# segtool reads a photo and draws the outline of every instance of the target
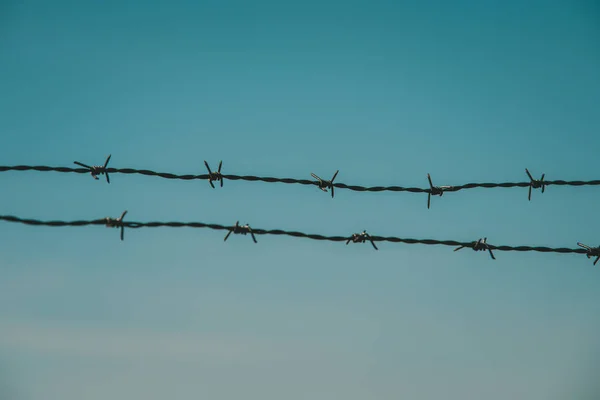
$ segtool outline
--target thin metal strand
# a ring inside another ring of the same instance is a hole
[[[154,176],[167,179],[184,180],[207,180],[210,174],[186,174],[182,175],[164,172],[160,172],[144,169],[120,168],[106,168],[106,172],[113,174],[138,174],[148,176]],[[371,187],[356,185],[350,185],[342,183],[333,183],[332,185],[336,188],[362,192],[381,192],[385,191],[396,192],[427,193],[432,189],[425,188],[394,186],[375,186]],[[288,178],[266,177],[262,177],[250,175],[241,175],[223,174],[222,178],[227,180],[258,181],[269,183],[299,184],[304,185],[319,185],[313,180]],[[54,172],[87,174],[91,170],[84,168],[38,166],[19,165],[15,166],[0,166],[0,172],[13,171],[25,171]],[[532,182],[511,182],[493,183],[488,182],[484,183],[469,183],[461,185],[455,185],[443,190],[447,192],[454,192],[467,189],[480,188],[500,188],[529,187]],[[556,180],[543,182],[547,186],[600,186],[600,180],[582,181],[575,181]]]
[[[10,222],[36,226],[48,226],[52,227],[73,226],[106,225],[106,219],[67,221],[45,221],[34,219],[28,219],[6,215],[0,215],[0,220]],[[179,228],[183,227],[196,228],[207,228],[213,230],[232,230],[231,226],[198,222],[139,222],[123,221],[122,224],[125,228],[147,228],[166,227]],[[457,246],[469,247],[473,245],[473,241],[467,242],[463,242],[452,240],[421,239],[375,236],[369,238],[375,242],[383,242],[432,245]],[[323,241],[343,242],[348,240],[350,236],[329,236],[293,231],[289,231],[277,229],[266,230],[266,229],[251,229],[257,235],[279,235]],[[517,246],[495,245],[487,245],[491,250],[505,251],[512,251],[523,252],[530,251],[548,253],[559,253],[566,254],[570,253],[583,254],[587,253],[586,249],[578,248],[553,248],[541,246]]]

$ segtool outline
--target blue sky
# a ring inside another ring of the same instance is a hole
[[[525,167],[550,179],[598,179],[600,76],[600,8],[592,1],[485,1],[366,2],[185,1],[155,2],[2,2],[0,9],[0,164],[72,165],[75,160],[98,165],[111,153],[111,165],[183,173],[204,173],[203,159],[214,166],[223,159],[223,173],[310,178],[310,171],[327,178],[340,169],[337,181],[349,184],[425,186],[428,172],[438,185],[525,180]],[[600,270],[582,255],[498,252],[494,262],[485,254],[440,247],[381,243],[379,253],[369,246],[261,236],[255,246],[248,237],[233,236],[224,244],[222,232],[182,229],[129,230],[121,243],[117,231],[104,228],[38,228],[2,223],[0,227],[0,394],[10,399],[156,399],[171,398],[254,399],[439,399],[593,399],[599,395]],[[597,246],[597,187],[550,187],[527,202],[527,189],[476,189],[434,198],[428,211],[425,194],[336,192],[335,200],[313,187],[230,181],[213,191],[206,182],[184,182],[113,174],[110,186],[87,175],[26,172],[1,173],[0,213],[43,219],[115,218],[127,208],[130,221],[169,220],[233,223],[237,220],[258,227],[341,235],[367,230],[373,234],[470,241],[486,235],[491,244],[573,246],[579,241]]]

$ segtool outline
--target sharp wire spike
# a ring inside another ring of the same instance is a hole
[[[226,241],[232,233],[235,234],[247,235],[249,232],[255,244],[256,242],[257,244],[257,240],[253,231],[249,224],[246,224],[241,226],[239,225],[239,221],[236,221],[236,224],[232,227],[229,230],[225,237],[224,236],[224,241]]]
[[[222,159],[219,163],[218,171],[220,178],[220,186],[223,187],[224,180],[222,176],[221,175]]]
[[[316,183],[318,188],[324,192],[325,192],[329,191],[326,189],[331,189],[331,197],[334,198],[334,191],[335,193],[334,186],[333,181],[334,181],[339,172],[339,170],[337,170],[334,174],[331,180],[327,181],[328,180],[324,180],[317,175],[311,172],[311,176],[317,181]]]
[[[355,233],[347,239],[346,244],[347,246],[351,241],[354,243],[363,243],[369,240],[375,250],[378,250],[377,246],[375,245],[374,241],[370,235],[365,230],[361,233]]]
[[[209,165],[205,159],[204,162],[204,163],[209,173],[209,175],[212,175],[212,172],[209,166]]]
[[[110,154],[105,161],[104,165],[98,166],[90,166],[86,164],[76,161],[74,161],[74,164],[81,166],[89,170],[89,171],[91,175],[95,180],[99,180],[98,175],[103,175],[103,173],[106,177],[107,183],[111,184],[110,183],[109,175],[107,171],[107,166],[110,160],[111,156]]]
[[[125,210],[119,218],[118,220],[120,224],[121,230],[121,239],[123,242],[124,238],[124,227],[123,220],[126,214],[127,214],[127,210]],[[110,156],[109,157],[110,159]]]
[[[115,227],[120,228],[120,236],[122,242],[124,239],[124,231],[125,225],[123,220],[126,214],[127,214],[127,210],[125,210],[121,215],[119,218],[115,219],[108,217],[105,218],[105,226],[108,227]]]
[[[205,160],[204,159],[204,163],[209,173],[208,179],[210,186],[214,189],[215,187],[213,183],[213,181],[220,181],[220,186],[223,187],[223,177],[221,173],[222,163],[222,159],[219,163],[217,171],[215,172],[212,171],[207,161]]]
[[[212,182],[212,176],[213,174],[209,166],[209,165],[205,159],[204,162],[204,163],[209,173],[209,175],[208,180],[210,185],[213,189],[215,188],[213,183]]]
[[[74,163],[78,165],[88,169],[92,169],[93,168],[89,166],[80,162],[76,161]]]
[[[375,250],[379,250],[378,249],[373,240],[370,240],[371,243]]]
[[[534,179],[530,172],[526,167],[525,169],[526,173],[529,177],[530,181],[528,192],[528,200],[531,201],[531,197],[532,189],[536,189],[540,188],[542,193],[544,193],[546,184],[544,181],[545,175],[545,173],[541,175],[541,179],[539,180]]]
[[[107,170],[107,166],[111,158],[111,157],[110,153],[109,156],[107,158],[103,167],[105,174],[107,182],[108,183],[110,184],[110,180],[108,171]]]
[[[600,246],[598,247],[592,247],[579,242],[577,242],[577,246],[584,248],[586,251],[586,256],[588,259],[591,258],[596,257],[596,259],[593,263],[593,265],[596,265],[600,259]]]
[[[542,184],[541,189],[541,191],[543,194],[545,190],[545,186],[547,186],[543,183],[544,181],[545,174],[542,174],[541,180]]]
[[[470,247],[471,248],[475,251],[482,251],[487,250],[489,253],[492,259],[494,260],[496,259],[492,251],[492,248],[487,243],[487,237],[485,237],[466,245],[462,245],[454,249],[454,253],[455,252],[462,249],[466,247]]]
[[[427,204],[429,210],[431,203],[431,196],[438,196],[442,197],[444,193],[444,191],[449,190],[453,188],[452,186],[435,186],[433,185],[431,177],[429,173],[428,172],[427,176],[430,187],[430,189],[428,189],[424,190],[428,193],[428,200]]]
[[[530,173],[527,168],[525,169],[527,174],[531,181],[534,181],[534,179]]]

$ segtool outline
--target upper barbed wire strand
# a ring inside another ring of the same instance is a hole
[[[139,174],[147,176],[155,176],[167,179],[184,180],[209,180],[210,174],[185,174],[183,175],[164,172],[160,172],[144,169],[122,168],[106,168],[106,172],[113,174]],[[428,193],[430,188],[405,187],[401,186],[370,186],[351,185],[340,183],[335,183],[332,185],[336,188],[362,192],[380,192],[384,191],[399,192]],[[311,185],[318,185],[318,182],[314,180],[303,179],[268,177],[264,177],[249,175],[243,175],[223,174],[222,177],[227,180],[258,181],[269,183],[277,183]],[[13,171],[34,171],[45,172],[78,173],[82,174],[89,173],[90,169],[82,168],[19,165],[18,165],[16,166],[0,166],[0,172]],[[497,183],[490,182],[486,183],[470,183],[459,185],[454,185],[444,190],[447,192],[454,192],[467,189],[480,188],[498,188],[529,187],[532,182],[507,182]],[[600,185],[600,180],[581,181],[549,180],[544,182],[546,186],[596,186]]]

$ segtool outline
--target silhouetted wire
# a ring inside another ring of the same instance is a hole
[[[106,168],[106,172],[113,174],[139,174],[147,176],[155,176],[167,179],[184,180],[209,180],[209,174],[201,174],[197,175],[189,174],[181,175],[163,172],[159,172],[143,169],[121,168]],[[355,185],[350,185],[342,183],[333,183],[335,188],[345,189],[362,192],[381,192],[385,191],[398,192],[426,193],[431,190],[428,188],[407,187],[399,186],[375,186],[371,187]],[[235,181],[237,180],[248,181],[258,181],[270,183],[277,183],[311,185],[318,185],[318,181],[306,179],[283,178],[269,177],[262,177],[250,175],[242,175],[222,174],[223,179]],[[0,172],[11,171],[30,171],[72,173],[87,174],[91,170],[83,168],[37,166],[17,165],[19,166],[0,166]],[[454,192],[467,189],[478,188],[498,188],[529,187],[532,182],[504,182],[500,183],[469,183],[461,185],[454,185],[444,190],[447,192]],[[575,181],[556,180],[552,181],[545,181],[546,186],[554,185],[557,186],[595,186],[600,185],[600,180],[582,181]]]
[[[48,226],[52,227],[75,226],[107,225],[107,218],[91,220],[63,221],[45,221],[34,219],[26,219],[18,217],[6,215],[0,215],[0,220],[10,222],[36,226]],[[187,227],[192,228],[205,228],[213,230],[231,230],[232,226],[223,225],[198,222],[139,222],[123,221],[122,224],[125,228],[132,228],[134,229],[145,228],[168,227],[177,228]],[[378,236],[373,235],[369,237],[374,241],[411,244],[456,246],[473,247],[474,241],[463,242],[451,240],[420,239]],[[352,235],[342,236],[329,236],[277,229],[260,229],[252,228],[255,235],[282,235],[300,238],[306,238],[314,240],[340,242],[347,241]],[[548,253],[561,253],[565,254],[569,253],[586,254],[586,250],[582,249],[562,248],[555,248],[540,246],[517,246],[495,245],[488,244],[489,248],[493,250],[508,251],[526,252],[530,251]]]

